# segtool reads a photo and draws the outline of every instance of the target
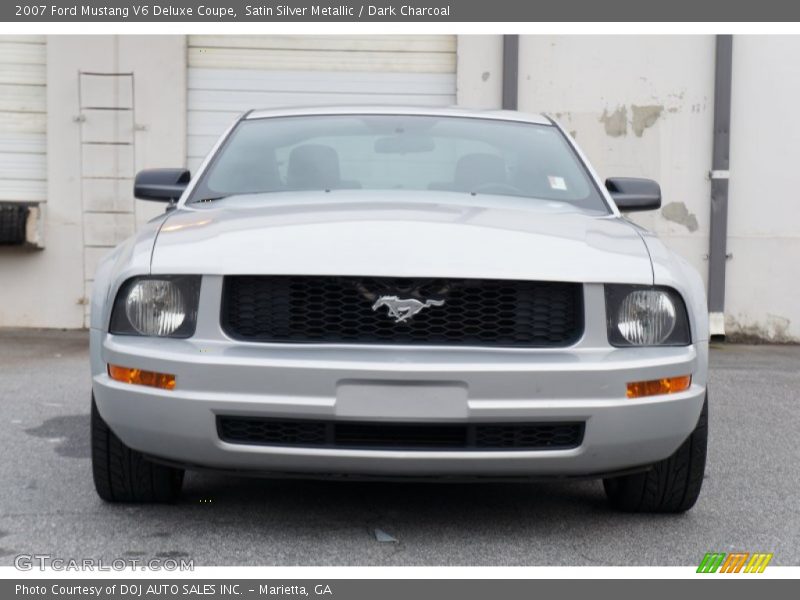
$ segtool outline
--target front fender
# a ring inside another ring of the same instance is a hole
[[[99,262],[95,273],[91,298],[91,311],[90,328],[107,332],[110,318],[111,307],[117,291],[124,281],[135,275],[145,275],[150,273],[153,249],[159,230],[170,214],[164,214],[150,221],[135,235],[124,241]]]
[[[642,237],[650,254],[653,268],[654,284],[668,286],[677,290],[683,297],[688,309],[693,343],[703,343],[709,341],[709,321],[707,303],[704,283],[700,275],[690,263],[667,247],[656,235],[648,231],[642,231]]]

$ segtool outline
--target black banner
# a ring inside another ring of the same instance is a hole
[[[765,0],[749,3],[726,0],[672,0],[668,2],[637,0],[561,0],[557,2],[529,0],[375,0],[368,2],[345,0],[318,2],[303,0],[161,0],[152,4],[126,0],[10,0],[0,3],[0,21],[21,22],[352,22],[615,22],[787,22],[800,20],[800,3],[784,0]]]
[[[443,600],[449,598],[461,600],[561,598],[583,600],[606,597],[643,598],[650,600],[668,600],[723,596],[731,600],[760,596],[775,599],[795,597],[797,581],[777,579],[757,579],[743,576],[710,574],[701,577],[709,583],[701,583],[696,580],[380,580],[333,579],[329,580],[214,580],[119,579],[5,580],[0,583],[0,597],[5,599],[56,600],[131,600],[135,598],[147,598],[153,600],[254,600],[258,599],[285,600],[308,598],[339,600]]]

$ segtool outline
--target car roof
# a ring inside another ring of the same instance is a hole
[[[506,110],[472,109],[456,107],[426,107],[374,105],[359,106],[355,105],[333,105],[328,106],[284,107],[279,108],[254,110],[247,113],[243,118],[248,120],[265,118],[291,116],[348,115],[403,115],[426,116],[443,116],[469,118],[475,118],[522,122],[547,125],[552,125],[552,121],[544,115]]]

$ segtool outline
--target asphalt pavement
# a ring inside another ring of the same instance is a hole
[[[708,551],[774,552],[773,565],[800,565],[800,403],[800,347],[716,345],[711,354],[709,463],[701,497],[694,509],[683,515],[628,515],[608,509],[600,482],[440,484],[247,479],[208,473],[188,473],[181,502],[171,506],[129,506],[104,504],[94,493],[90,467],[88,335],[84,332],[0,331],[0,451],[0,565],[11,565],[18,554],[41,554],[69,558],[186,558],[199,565],[694,565]]]

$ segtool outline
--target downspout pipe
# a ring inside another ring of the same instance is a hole
[[[518,110],[518,83],[519,61],[519,35],[503,35],[502,83],[502,109],[507,110]]]
[[[732,57],[733,39],[732,35],[716,35],[716,42],[712,167],[710,174],[711,186],[708,288],[708,304],[710,327],[711,337],[725,337],[724,318],[727,251],[730,127],[731,105]]]

